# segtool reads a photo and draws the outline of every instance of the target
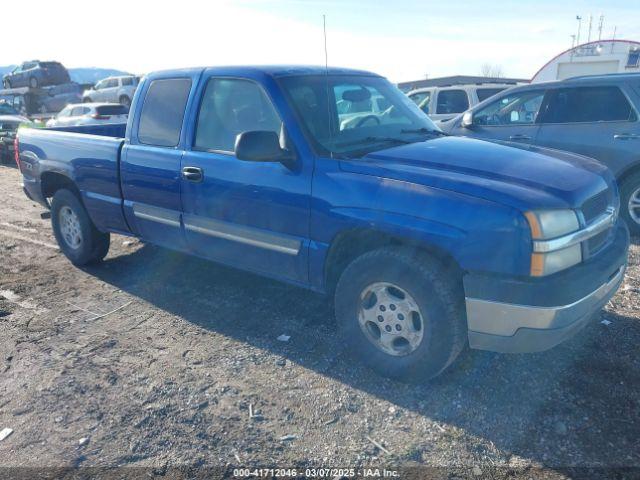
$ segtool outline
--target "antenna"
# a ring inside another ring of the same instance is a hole
[[[328,58],[327,40],[326,27],[326,16],[327,15],[323,14],[323,32],[324,42],[325,64],[325,73],[326,95],[327,110],[329,131],[329,138],[331,142],[333,139],[333,128],[332,121],[331,110],[329,102],[329,94],[330,90],[329,85]],[[330,157],[333,158],[333,152],[334,151],[330,150]]]

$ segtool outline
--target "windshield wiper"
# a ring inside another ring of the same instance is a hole
[[[336,144],[337,147],[342,147],[374,142],[382,142],[402,144],[406,144],[415,143],[415,140],[410,140],[394,137],[388,137],[370,136],[364,138]]]
[[[430,129],[425,127],[421,127],[423,128],[413,129],[403,129],[402,128],[401,133],[416,133],[431,134],[441,136],[448,136],[450,135],[446,133],[439,130]]]

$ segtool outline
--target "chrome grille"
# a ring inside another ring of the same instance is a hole
[[[599,216],[605,213],[610,204],[609,193],[608,189],[599,193],[585,201],[582,206],[582,212],[584,216],[585,222],[587,225]]]

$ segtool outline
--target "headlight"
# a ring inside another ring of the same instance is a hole
[[[540,240],[549,240],[575,232],[580,228],[578,218],[573,210],[545,210],[525,212],[525,217],[529,224],[533,241]],[[553,251],[541,253],[532,252],[530,274],[539,277],[548,275],[568,268],[582,261],[582,249],[580,244],[576,244],[569,247]]]

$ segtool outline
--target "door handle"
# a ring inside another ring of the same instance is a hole
[[[531,137],[527,135],[521,134],[514,134],[516,135],[512,135],[508,138],[511,140],[531,140]]]
[[[640,135],[634,134],[625,133],[623,134],[618,134],[614,135],[614,139],[617,140],[633,140],[640,139]]]
[[[200,167],[196,167],[186,166],[188,167],[183,167],[182,172],[182,176],[185,180],[193,182],[202,182],[204,176],[203,171]]]

